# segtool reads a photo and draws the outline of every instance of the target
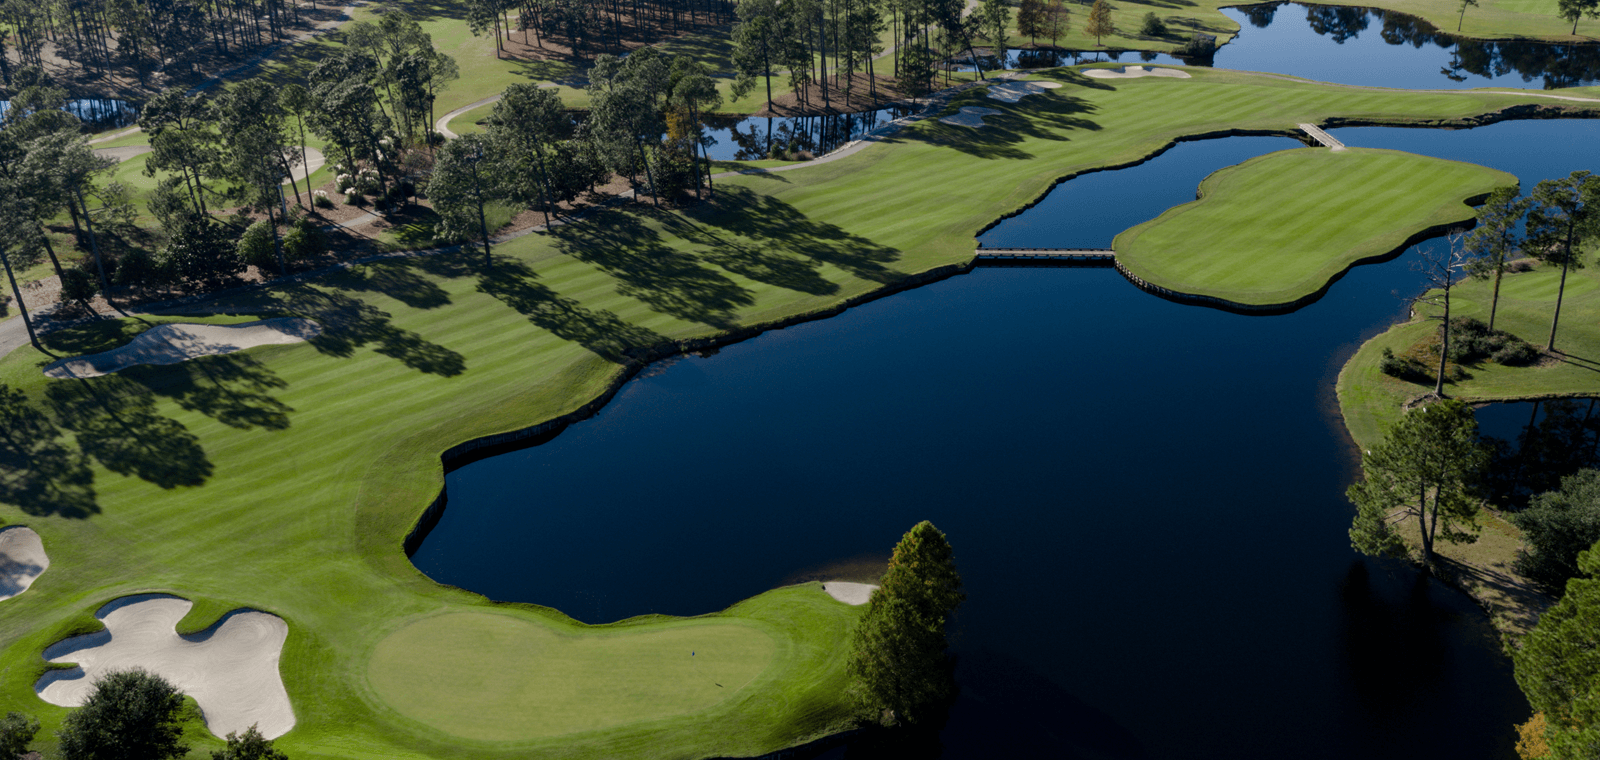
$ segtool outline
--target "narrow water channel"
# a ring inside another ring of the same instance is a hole
[[[547,604],[590,623],[655,612],[682,615],[711,612],[777,585],[813,577],[860,577],[919,519],[931,519],[951,536],[970,593],[953,635],[963,693],[941,736],[945,758],[1017,756],[1146,758],[1313,758],[1510,758],[1514,725],[1529,713],[1481,613],[1461,594],[1420,579],[1407,565],[1360,558],[1348,546],[1349,505],[1341,495],[1357,469],[1331,390],[1338,369],[1358,344],[1399,317],[1420,284],[1404,260],[1356,268],[1320,301],[1288,316],[1248,317],[1154,299],[1106,269],[984,269],[697,357],[660,365],[627,385],[602,412],[543,445],[471,464],[448,475],[449,509],[412,560],[431,577],[499,599]],[[1338,135],[1349,144],[1399,147],[1496,166],[1532,182],[1572,169],[1571,146],[1593,140],[1594,122],[1511,122],[1471,131],[1347,130]],[[1164,177],[1119,172],[1084,176],[1056,188],[1071,198],[1078,181],[1121,177],[1135,187],[1176,184],[1186,196],[1212,167]],[[1054,222],[1034,220],[1032,234],[1053,228],[1069,241],[1101,207],[1068,203]],[[1085,198],[1138,197],[1109,188]],[[1171,204],[1157,198],[1145,219]]]

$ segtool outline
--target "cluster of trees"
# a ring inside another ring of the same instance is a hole
[[[909,530],[896,546],[881,585],[870,597],[865,611],[852,636],[848,671],[853,680],[852,693],[867,716],[885,724],[917,724],[931,717],[953,692],[954,684],[947,649],[946,626],[951,615],[965,599],[960,578],[953,561],[953,551],[945,536],[930,522],[924,520]]]
[[[287,35],[287,26],[300,22],[300,0],[28,0],[5,0],[0,3],[0,76],[9,86],[16,67],[43,67],[47,58],[46,45],[52,43],[59,62],[80,67],[82,78],[111,77],[120,67],[128,67],[143,81],[152,72],[179,70],[186,73],[206,55],[233,56],[257,50]],[[14,48],[15,65],[11,61],[7,46]]]
[[[1464,322],[1451,318],[1451,292],[1462,274],[1492,282],[1490,318],[1479,332],[1493,337],[1510,339],[1504,359],[1498,352],[1493,358],[1502,363],[1520,364],[1531,358],[1518,339],[1495,330],[1501,282],[1514,261],[1525,256],[1562,269],[1545,351],[1554,352],[1568,272],[1584,267],[1584,249],[1591,241],[1600,240],[1600,176],[1577,170],[1566,178],[1541,181],[1530,195],[1522,198],[1515,187],[1497,189],[1479,210],[1475,229],[1463,236],[1452,236],[1447,249],[1424,253],[1421,270],[1432,291],[1423,299],[1440,307],[1440,346],[1435,377],[1435,394],[1444,396],[1448,361],[1459,360],[1464,352],[1452,349],[1452,336]],[[1386,352],[1382,370],[1403,379],[1417,374],[1409,363]]]
[[[504,49],[503,41],[517,31],[522,33],[524,43],[543,47],[546,38],[563,37],[574,54],[583,57],[604,49],[624,50],[629,28],[650,25],[667,34],[676,34],[704,25],[720,25],[732,20],[734,6],[726,0],[539,0],[470,0],[467,7],[467,19],[473,35],[494,34],[498,53]]]
[[[164,678],[137,669],[110,673],[100,678],[83,705],[69,713],[57,734],[60,760],[175,760],[186,757],[191,749],[182,741],[183,723],[188,716],[182,694]],[[212,752],[212,760],[287,760],[286,756],[252,726],[244,734],[228,733],[224,749]],[[13,711],[0,720],[0,760],[20,760],[39,731],[38,721]]]
[[[440,219],[437,225],[441,237],[457,239],[483,238],[489,251],[482,204],[497,201],[529,209],[543,209],[548,219],[556,205],[572,200],[615,174],[628,177],[637,192],[650,192],[656,204],[692,187],[697,196],[710,189],[709,160],[705,155],[704,117],[720,105],[720,96],[706,68],[688,56],[668,56],[646,47],[624,59],[601,54],[590,74],[591,111],[580,125],[564,110],[553,90],[521,83],[506,89],[488,121],[486,132],[454,140],[439,149],[426,190]]]

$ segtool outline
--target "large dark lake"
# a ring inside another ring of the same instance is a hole
[[[962,694],[940,738],[947,758],[1511,758],[1515,724],[1530,712],[1482,615],[1464,595],[1423,580],[1406,565],[1361,558],[1347,544],[1351,508],[1341,494],[1358,470],[1332,394],[1337,370],[1359,343],[1400,317],[1420,282],[1404,260],[1356,268],[1319,301],[1288,316],[1248,317],[1165,301],[1139,291],[1110,269],[989,267],[726,348],[714,356],[665,362],[626,385],[609,407],[543,445],[476,462],[448,475],[449,508],[413,560],[428,576],[499,599],[547,604],[591,623],[653,612],[686,615],[711,612],[777,585],[813,577],[853,577],[882,562],[898,537],[917,520],[931,519],[951,537],[970,596],[953,629]],[[1043,204],[986,235],[1024,224],[1031,245],[1091,245],[1186,199],[1207,173],[1257,153],[1293,146],[1286,139],[1238,138],[1182,145],[1138,170],[1090,175],[1062,184]],[[1579,167],[1574,145],[1595,143],[1593,122],[1531,122],[1457,132],[1366,129],[1337,132],[1350,145],[1402,148],[1498,166],[1532,183]],[[1105,187],[1054,206],[1091,178]],[[1148,194],[1131,212],[1119,204]]]

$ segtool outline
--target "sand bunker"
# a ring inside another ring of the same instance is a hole
[[[846,582],[831,581],[823,584],[823,590],[835,599],[846,604],[857,606],[867,603],[872,593],[879,586],[869,584]]]
[[[988,89],[988,97],[997,100],[1008,103],[1018,103],[1024,96],[1042,93],[1049,89],[1061,88],[1061,83],[1052,82],[1008,81],[991,85]]]
[[[68,639],[46,649],[43,656],[51,662],[74,663],[79,667],[48,672],[35,684],[35,692],[45,701],[65,707],[78,707],[86,700],[96,680],[109,671],[139,668],[163,677],[197,701],[209,729],[218,736],[244,731],[254,724],[265,738],[280,737],[296,725],[294,715],[277,667],[288,632],[287,624],[279,617],[258,611],[235,610],[206,632],[180,637],[174,628],[193,605],[190,601],[168,595],[150,594],[116,599],[95,613],[107,630]]]
[[[958,113],[939,119],[943,123],[965,127],[980,128],[984,126],[983,117],[1002,114],[1001,110],[981,107],[962,107]]]
[[[1179,78],[1185,79],[1192,78],[1189,73],[1179,70],[1163,68],[1155,68],[1138,65],[1130,65],[1121,67],[1084,69],[1082,73],[1091,78],[1102,79],[1156,77]]]
[[[49,560],[38,534],[28,527],[15,526],[0,530],[0,600],[10,599],[24,592],[49,566]]]
[[[299,343],[320,334],[321,327],[310,320],[286,317],[232,325],[170,324],[157,326],[139,335],[125,346],[105,352],[59,360],[48,365],[43,372],[48,376],[61,379],[103,376],[139,364],[168,365],[203,356],[223,354],[263,345]]]

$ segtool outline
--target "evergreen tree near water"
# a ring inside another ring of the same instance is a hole
[[[923,521],[912,528],[895,548],[880,588],[872,594],[865,612],[852,637],[850,659],[847,666],[857,703],[871,716],[886,723],[917,723],[952,693],[954,686],[948,661],[945,628],[951,614],[965,599],[949,542],[931,522]]]

